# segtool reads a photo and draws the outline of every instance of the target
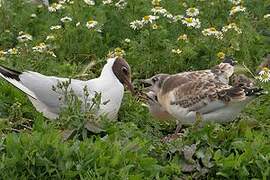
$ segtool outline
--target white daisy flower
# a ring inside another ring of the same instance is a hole
[[[264,19],[270,18],[270,14],[266,14],[265,16],[264,14]]]
[[[72,20],[72,18],[67,16],[64,17],[59,20],[62,22],[71,22]]]
[[[119,0],[116,4],[115,2],[115,6],[120,9],[124,9],[125,8],[127,4],[126,0]]]
[[[162,0],[152,0],[152,5],[157,6],[159,6],[161,1]]]
[[[231,16],[237,13],[238,12],[245,12],[246,8],[240,5],[236,6],[233,6],[231,10],[230,11],[230,16]]]
[[[7,52],[2,50],[0,50],[0,57],[7,54]]]
[[[104,0],[101,2],[105,5],[109,5],[113,3],[113,1],[111,0]]]
[[[93,20],[89,20],[88,22],[87,20],[86,27],[89,29],[93,29],[97,26],[98,22]]]
[[[52,26],[51,25],[50,30],[57,30],[62,28],[61,25],[54,25],[56,26]]]
[[[30,34],[24,33],[22,30],[21,32],[20,30],[19,35],[17,38],[18,41],[21,42],[31,41],[32,40],[32,36]]]
[[[60,4],[65,4],[67,2],[65,0],[61,0],[57,2]]]
[[[165,17],[172,20],[174,19],[174,17],[171,13],[168,13],[164,14],[164,16]]]
[[[50,40],[54,40],[55,38],[55,36],[53,35],[49,35],[46,37],[46,41]]]
[[[94,6],[95,5],[95,1],[93,0],[84,0],[85,3],[91,6]]]
[[[180,55],[182,53],[182,49],[181,51],[178,47],[178,49],[172,49],[172,51],[171,52],[175,54]]]
[[[229,0],[232,4],[237,5],[241,4],[242,0]]]
[[[183,35],[178,35],[180,36],[176,39],[179,41],[184,40],[182,41],[187,41],[188,40],[188,36],[185,34],[181,34]]]
[[[124,42],[129,43],[132,41],[128,38],[127,37],[124,41]]]
[[[144,28],[143,27],[144,25],[151,24],[156,20],[159,19],[159,16],[147,15],[148,16],[144,16],[140,22],[140,20],[136,20],[130,23],[130,27],[135,30],[138,29]]]
[[[240,33],[241,35],[242,31],[235,23],[230,23],[229,25],[225,26],[222,28],[222,32],[226,32],[231,29],[235,30],[239,35]]]
[[[64,6],[62,4],[58,3],[53,3],[52,5],[48,7],[49,12],[55,12],[59,10],[64,9]]]
[[[124,9],[125,8],[127,4],[126,0],[119,0],[116,4],[115,2],[115,7],[117,7],[119,9]]]
[[[213,36],[218,39],[223,39],[223,35],[221,31],[216,30],[216,28],[212,27],[210,28],[204,29],[202,32],[203,35],[206,36]]]
[[[17,48],[12,48],[7,50],[7,54],[14,55],[20,54],[19,53],[19,52]]]
[[[136,20],[130,23],[130,27],[134,30],[141,29],[143,26],[143,22],[138,20]]]
[[[189,8],[186,10],[186,14],[191,17],[194,17],[199,15],[199,10],[196,8]]]
[[[56,58],[57,57],[53,51],[48,51],[48,55],[49,54],[54,57]]]
[[[177,15],[173,17],[173,22],[177,22],[183,19],[185,17],[182,15]]]
[[[109,51],[109,54],[108,52],[107,57],[113,58],[116,57],[121,57],[125,56],[125,51],[122,49],[118,47],[116,48],[115,48],[113,52]]]
[[[188,17],[182,19],[182,24],[186,25],[188,27],[193,27],[197,29],[201,27],[201,23],[198,18]]]
[[[151,12],[155,15],[163,15],[168,13],[167,10],[162,7],[158,6],[157,6],[153,8],[152,7]]]
[[[38,52],[42,53],[47,51],[48,47],[45,43],[40,43],[39,45],[32,47],[32,49],[34,52]]]
[[[259,76],[255,77],[262,82],[269,82],[270,80],[270,70],[266,67],[265,67],[259,72]]]
[[[32,18],[36,18],[37,16],[35,13],[31,14],[30,18],[31,17]]]
[[[69,4],[73,4],[75,2],[71,0],[61,0],[57,3],[62,4],[64,4],[68,3]]]
[[[186,2],[184,2],[182,3],[183,7],[187,8],[188,6]]]
[[[142,19],[143,24],[154,23],[152,22],[156,20],[159,19],[159,16],[147,15],[149,16],[144,16]]]
[[[159,15],[167,18],[173,20],[174,16],[172,14],[162,7],[158,6],[157,6],[153,8],[152,7],[151,12],[155,15]]]

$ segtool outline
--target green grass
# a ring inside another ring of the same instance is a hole
[[[249,105],[235,121],[226,125],[210,124],[200,129],[189,127],[185,128],[183,136],[172,142],[161,142],[163,137],[174,131],[174,123],[159,122],[153,118],[137,99],[126,93],[119,113],[119,118],[117,122],[109,122],[105,119],[78,113],[78,104],[71,106],[73,120],[72,124],[65,125],[71,114],[65,110],[62,114],[59,121],[55,122],[48,120],[35,110],[25,95],[4,81],[0,79],[0,179],[134,179],[261,179],[270,179],[270,99],[269,95],[262,96]],[[139,30],[130,29],[130,22],[150,14],[153,6],[149,0],[128,0],[127,6],[121,10],[112,5],[103,5],[101,1],[96,1],[96,6],[88,6],[81,0],[74,1],[74,4],[66,4],[64,9],[57,12],[51,13],[44,7],[39,7],[20,0],[4,0],[0,9],[0,50],[4,51],[16,47],[20,53],[16,55],[0,55],[0,64],[19,70],[33,70],[44,74],[85,79],[97,77],[105,63],[107,54],[118,47],[125,51],[125,56],[132,69],[133,80],[136,86],[138,79],[149,77],[157,73],[174,73],[183,71],[209,68],[220,62],[217,56],[217,52],[223,52],[244,64],[254,72],[265,54],[270,53],[270,20],[262,17],[269,12],[270,0],[258,1],[244,0],[242,4],[247,10],[229,17],[229,12],[233,5],[228,1],[179,0],[161,1],[161,5],[174,15],[183,14],[188,7],[195,7],[200,10],[201,29],[188,28],[180,22],[171,22],[167,19],[162,17],[156,22],[158,29],[153,29],[148,25]],[[213,37],[203,36],[201,32],[204,28],[214,27],[218,30],[232,22],[242,29],[242,34],[237,34],[234,30],[224,34],[224,38],[220,40]],[[99,125],[106,132],[96,133],[91,133],[85,130],[82,125],[89,119],[98,121]],[[32,47],[37,45],[44,41],[57,57],[53,57],[46,52],[42,53],[33,52]],[[102,32],[87,29],[85,25],[89,18],[98,21]],[[17,40],[20,30],[33,35],[33,40],[22,43]],[[62,23],[63,27],[59,30],[49,30],[52,25],[61,24],[60,19],[65,16],[72,16],[72,22]],[[67,127],[76,129],[76,134],[64,142],[62,135]],[[177,41],[178,35],[187,34],[188,41]],[[182,50],[180,56],[171,52],[173,48]],[[269,91],[270,87],[269,83],[261,83],[263,87]],[[55,35],[55,40],[46,40],[47,35]],[[38,17],[30,17],[34,12]],[[76,26],[76,22],[81,22],[81,26]],[[125,42],[126,37],[131,42]]]

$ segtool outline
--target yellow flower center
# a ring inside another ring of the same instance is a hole
[[[12,48],[11,51],[12,54],[16,54],[17,53],[17,49],[16,48]]]
[[[51,6],[51,7],[56,8],[57,7],[57,3],[53,3]]]
[[[146,21],[148,21],[150,18],[150,16],[145,16],[142,18]]]
[[[210,30],[208,31],[214,32],[217,30],[213,27],[208,29]]]
[[[118,47],[114,50],[117,52],[122,52],[122,49]]]
[[[94,22],[95,21],[90,19],[88,22],[89,24],[93,24]]]
[[[270,69],[266,67],[265,66],[262,70],[266,72],[270,71],[268,70]]]
[[[158,29],[158,25],[157,24],[153,24],[152,27],[154,29]]]
[[[195,11],[195,8],[191,8],[188,10],[192,13],[196,12]]]
[[[187,40],[187,35],[186,34],[182,34],[184,35],[180,35],[178,38],[178,42],[180,40]]]
[[[191,18],[185,18],[186,22],[191,23],[193,22],[193,19]]]
[[[3,54],[4,56],[4,51],[2,50],[0,50],[0,58]]]
[[[225,53],[221,52],[219,52],[218,51],[217,56],[219,59],[224,59],[225,57]]]
[[[152,3],[154,6],[159,6],[160,4],[160,0],[153,0]]]

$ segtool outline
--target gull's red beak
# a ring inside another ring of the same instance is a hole
[[[132,94],[133,95],[137,94],[136,93],[134,89],[134,86],[132,84],[131,79],[126,79],[124,82],[127,88]]]

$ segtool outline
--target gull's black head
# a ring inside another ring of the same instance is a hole
[[[135,94],[135,91],[131,81],[131,71],[130,67],[124,58],[117,57],[114,62],[113,67],[112,65],[112,70],[115,75],[118,79],[123,85],[126,85],[127,89],[133,93],[131,94]]]

